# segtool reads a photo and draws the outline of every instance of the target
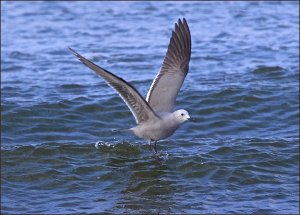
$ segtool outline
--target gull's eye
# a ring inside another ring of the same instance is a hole
[[[184,116],[183,112],[182,114],[181,112],[181,116]]]

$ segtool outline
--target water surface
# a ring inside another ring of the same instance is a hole
[[[198,213],[299,213],[299,10],[299,3],[271,2],[112,2],[81,2],[1,2],[1,208],[2,213],[44,214],[55,213]],[[96,63],[127,80],[145,96],[163,60],[174,24],[182,16],[188,20],[192,36],[192,55],[189,72],[178,98],[177,107],[186,109],[199,123],[186,123],[171,137],[158,143],[158,149],[166,159],[162,162],[156,160],[145,141],[137,138],[111,132],[111,130],[134,126],[135,122],[130,112],[119,96],[91,71],[78,62],[67,48],[71,47]],[[99,148],[94,147],[99,140]]]

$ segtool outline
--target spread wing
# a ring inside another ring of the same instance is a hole
[[[102,68],[93,63],[82,56],[75,51],[73,49],[69,48],[73,53],[81,62],[94,71],[105,80],[105,82],[115,90],[118,91],[117,92],[127,105],[134,116],[137,124],[154,118],[158,117],[149,105],[145,100],[138,92],[134,87],[121,78]]]
[[[148,92],[146,99],[152,108],[156,112],[172,112],[175,105],[177,95],[181,87],[188,72],[191,53],[191,37],[189,28],[187,22],[183,17],[183,22],[179,19],[177,24],[175,24],[175,31],[172,31],[172,36],[168,47],[167,52],[160,70],[153,82]]]

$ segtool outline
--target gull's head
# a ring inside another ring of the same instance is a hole
[[[190,120],[190,118],[189,113],[185,110],[181,109],[174,112],[174,113],[176,120],[177,120],[181,123],[186,122],[184,121]]]

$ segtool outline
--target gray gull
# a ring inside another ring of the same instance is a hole
[[[174,111],[175,104],[177,95],[189,70],[189,63],[191,55],[191,37],[189,28],[185,18],[183,18],[183,22],[179,19],[175,25],[175,29],[172,33],[166,55],[160,70],[153,81],[145,100],[140,94],[132,85],[116,75],[100,67],[76,52],[73,49],[69,48],[78,59],[85,65],[97,73],[100,77],[104,79],[107,84],[115,90],[128,106],[135,119],[137,126],[125,130],[132,132],[135,135],[148,141],[151,149],[152,147],[151,143],[154,143],[154,152],[157,154],[156,144],[158,140],[165,139],[173,134],[181,124],[191,119],[188,112],[182,109]]]

